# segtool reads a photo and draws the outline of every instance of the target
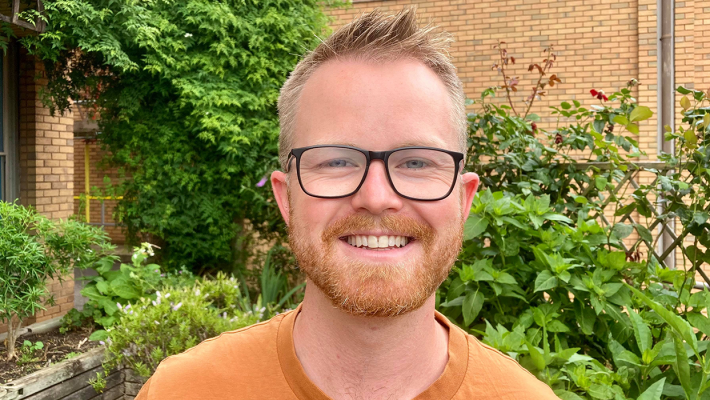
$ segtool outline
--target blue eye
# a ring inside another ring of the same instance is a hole
[[[405,162],[405,167],[409,169],[418,169],[426,167],[426,163],[422,160],[410,160]]]
[[[348,166],[348,164],[347,160],[339,159],[328,161],[326,165],[331,168],[344,167]]]

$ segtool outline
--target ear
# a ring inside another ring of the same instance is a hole
[[[274,195],[282,216],[284,219],[287,226],[289,225],[289,208],[290,206],[288,196],[288,177],[283,171],[273,171],[270,178]]]
[[[464,197],[462,204],[462,214],[466,220],[469,215],[473,199],[479,187],[479,176],[475,173],[468,172],[462,175],[461,178],[463,187]]]

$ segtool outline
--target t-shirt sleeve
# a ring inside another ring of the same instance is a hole
[[[134,400],[149,400],[149,394],[152,377],[142,386],[137,396]]]

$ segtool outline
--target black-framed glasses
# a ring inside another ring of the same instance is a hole
[[[463,153],[430,147],[404,147],[386,151],[370,151],[350,146],[338,145],[319,145],[291,149],[286,172],[290,169],[291,157],[296,158],[296,167],[300,186],[307,195],[319,198],[341,198],[353,195],[360,189],[366,178],[372,160],[382,160],[385,165],[386,175],[391,186],[398,195],[411,200],[428,201],[441,200],[449,196],[453,189],[464,157]]]

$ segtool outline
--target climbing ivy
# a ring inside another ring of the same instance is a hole
[[[326,34],[328,20],[321,7],[334,4],[311,0],[142,0],[46,0],[46,32],[20,39],[28,50],[44,61],[48,82],[43,98],[54,113],[69,110],[72,100],[82,100],[100,122],[100,143],[109,153],[107,165],[118,168],[124,179],[111,183],[103,194],[123,195],[114,216],[126,226],[129,236],[137,243],[139,234],[151,234],[162,247],[162,263],[169,268],[183,264],[196,269],[229,269],[244,262],[250,233],[257,232],[266,240],[283,234],[283,223],[262,179],[277,166],[278,122],[276,104],[280,88],[301,55],[314,46],[319,38]]]

